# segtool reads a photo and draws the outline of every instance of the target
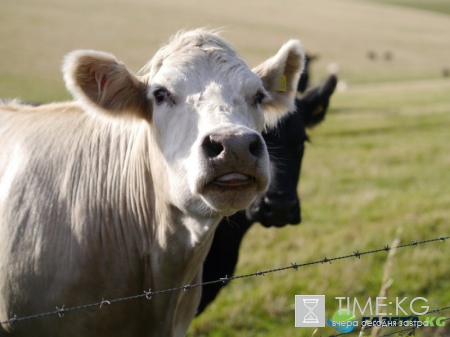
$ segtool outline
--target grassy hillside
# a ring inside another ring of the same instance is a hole
[[[133,70],[139,70],[168,37],[179,29],[206,26],[212,28],[223,27],[223,34],[253,66],[275,53],[283,42],[291,38],[300,38],[307,51],[320,54],[320,60],[312,66],[313,81],[318,82],[324,75],[328,64],[337,62],[341,70],[339,76],[346,82],[347,90],[336,93],[332,100],[331,109],[324,123],[310,132],[312,142],[307,146],[299,189],[302,198],[303,224],[278,230],[254,226],[244,241],[237,273],[241,274],[372,249],[391,244],[396,234],[405,242],[450,234],[450,78],[442,78],[442,70],[450,67],[450,19],[444,14],[390,5],[378,1],[342,0],[258,0],[217,2],[196,0],[153,2],[138,0],[39,0],[3,0],[0,15],[0,97],[18,97],[39,102],[68,99],[59,69],[64,54],[75,49],[96,49],[112,52]],[[334,296],[355,296],[362,300],[378,295],[386,259],[385,253],[342,261],[233,282],[192,326],[189,336],[312,336],[313,329],[294,329],[294,294],[325,294],[329,302]],[[448,242],[398,251],[392,262],[390,297],[427,297],[431,308],[450,306],[450,247]],[[407,2],[417,7],[427,4],[427,9],[448,4],[445,0],[416,0]],[[313,336],[327,336],[336,332],[330,328],[323,328]],[[439,332],[436,328],[417,335],[430,336]],[[367,57],[369,50],[377,56],[372,60]],[[336,310],[327,307],[327,318]],[[391,52],[392,60],[385,60],[386,52]]]
[[[300,38],[307,51],[318,54],[322,57],[315,65],[315,80],[319,79],[325,72],[328,64],[335,62],[340,65],[342,77],[351,83],[427,78],[439,78],[443,67],[449,67],[450,29],[447,17],[418,11],[354,0],[331,1],[327,0],[301,1],[285,0],[280,3],[268,0],[230,0],[226,2],[203,1],[197,0],[152,2],[137,0],[80,0],[75,2],[70,0],[3,0],[0,15],[0,50],[2,57],[0,64],[0,96],[19,96],[25,99],[38,100],[58,100],[67,98],[59,68],[65,53],[75,49],[97,49],[112,52],[133,70],[137,70],[146,63],[157,49],[168,37],[179,29],[203,26],[214,28],[222,27],[226,38],[234,44],[250,65],[255,65],[276,52],[282,43],[291,38]],[[379,57],[373,62],[366,56],[369,51],[375,52]],[[393,56],[392,61],[385,61],[382,56],[389,51]]]

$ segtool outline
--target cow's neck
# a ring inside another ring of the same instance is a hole
[[[175,279],[165,280],[173,286],[179,286],[181,282],[192,282],[194,276],[199,272],[202,265],[210,248],[215,230],[220,220],[220,216],[211,217],[202,215],[196,215],[186,211],[181,210],[170,202],[170,197],[166,194],[169,189],[169,183],[164,178],[168,168],[163,165],[165,161],[161,153],[155,145],[155,140],[149,137],[150,161],[147,169],[151,171],[152,182],[151,186],[153,187],[151,192],[154,202],[151,206],[152,222],[151,220],[153,243],[153,251],[163,252],[163,255],[157,257],[157,268],[162,268],[166,270],[162,274],[169,275],[173,274]]]
[[[162,179],[161,168],[153,165],[149,165],[153,179],[153,190],[154,202],[150,211],[152,215],[152,241],[150,245],[150,251],[148,268],[143,286],[154,291],[159,291],[201,283],[202,267],[212,243],[214,232],[220,220],[220,217],[213,218],[198,216],[182,211],[170,202],[164,193],[168,191],[167,182]],[[166,335],[177,334],[178,330],[182,335],[187,330],[189,323],[194,318],[198,304],[200,300],[201,286],[185,291],[178,290],[156,296],[152,299],[157,310],[151,314],[157,322],[166,321],[173,330],[164,332]],[[162,156],[156,152],[151,157],[152,162],[164,163]]]
[[[159,205],[153,227],[155,238],[150,244],[149,261],[143,282],[143,288],[155,291],[163,291],[201,283],[202,267],[211,245],[214,232],[218,220],[208,219],[209,227],[198,241],[192,239],[197,233],[192,230],[192,226],[197,227],[201,224],[205,225],[202,220],[187,216],[173,206],[167,205]],[[149,315],[155,323],[166,322],[163,326],[170,327],[174,330],[166,331],[156,330],[158,335],[173,335],[178,336],[177,331],[183,332],[187,330],[189,324],[196,314],[196,309],[200,300],[201,286],[186,290],[176,290],[154,296],[151,301],[154,309]]]

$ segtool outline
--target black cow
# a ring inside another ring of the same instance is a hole
[[[268,192],[262,197],[257,200],[247,209],[222,220],[216,231],[210,251],[203,265],[203,282],[218,280],[224,277],[233,275],[238,260],[239,248],[243,237],[253,223],[259,222],[266,227],[281,227],[287,224],[297,224],[301,222],[301,216],[300,203],[297,190],[304,148],[304,144],[308,139],[305,128],[310,128],[316,125],[324,119],[328,106],[330,97],[334,91],[337,83],[336,75],[330,75],[321,86],[308,91],[300,98],[296,100],[296,110],[279,123],[275,129],[263,134],[264,139],[268,147],[272,165],[275,166],[275,176]],[[214,300],[224,284],[220,282],[203,286],[201,301],[199,305],[197,315],[203,312],[208,304]]]

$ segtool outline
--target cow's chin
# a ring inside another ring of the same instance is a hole
[[[214,186],[206,186],[202,196],[202,198],[207,205],[214,211],[222,216],[228,216],[232,215],[238,211],[246,208],[254,201],[257,195],[257,191],[255,186],[251,186],[241,189],[229,188],[225,188]]]
[[[201,189],[201,196],[204,202],[216,212],[224,216],[229,216],[249,206],[256,198],[260,191],[260,182],[255,177],[243,174],[235,173],[231,173],[214,178]]]

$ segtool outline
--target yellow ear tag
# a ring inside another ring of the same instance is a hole
[[[319,105],[314,111],[312,115],[317,115],[323,112],[324,109],[322,105]]]
[[[286,92],[287,88],[287,82],[286,77],[283,73],[281,77],[280,76],[278,91],[282,92]]]

